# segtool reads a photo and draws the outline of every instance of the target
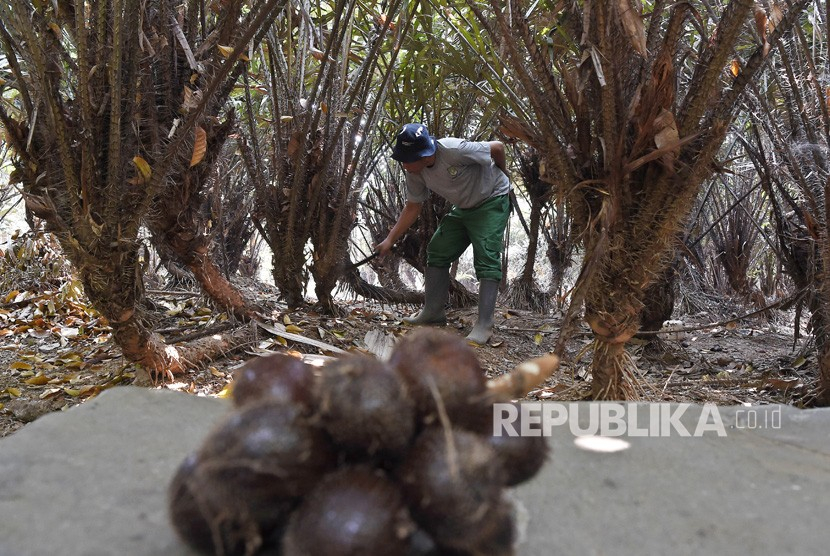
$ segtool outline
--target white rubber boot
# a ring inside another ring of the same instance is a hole
[[[481,280],[479,288],[478,319],[474,327],[466,339],[481,345],[486,344],[492,335],[493,331],[494,316],[496,299],[498,295],[499,281],[491,280]]]

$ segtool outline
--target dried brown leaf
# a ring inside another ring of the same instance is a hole
[[[39,395],[39,399],[45,399],[53,397],[64,391],[60,388],[51,388],[46,390]]]
[[[663,109],[654,120],[654,126],[656,131],[655,136],[655,144],[658,149],[663,149],[679,143],[679,134],[674,116],[670,111]]]
[[[145,182],[149,181],[152,175],[152,171],[150,165],[145,159],[140,156],[135,156],[132,160],[139,172],[141,177]]]
[[[293,157],[299,149],[301,144],[299,139],[293,135],[288,143],[286,151],[289,157]]]
[[[204,158],[206,150],[206,131],[201,127],[197,126],[195,129],[195,139],[194,146],[190,163],[190,168],[200,163]]]
[[[323,60],[325,56],[324,52],[314,47],[309,47],[309,52],[316,60],[321,61]]]
[[[645,57],[647,54],[645,28],[642,19],[641,9],[636,9],[632,4],[630,0],[618,0],[618,4],[622,25],[633,48],[641,55]]]
[[[785,379],[769,378],[766,382],[765,386],[774,390],[782,391],[786,391],[792,388],[797,387],[802,385],[801,379],[797,378]]]
[[[183,90],[183,98],[182,111],[186,113],[193,109],[197,108],[202,98],[202,91],[198,90],[193,90],[186,86],[185,86]]]
[[[766,36],[767,26],[767,17],[763,7],[756,3],[754,14],[756,29],[763,43],[767,42]]]
[[[771,7],[769,22],[769,30],[770,32],[774,31],[776,27],[782,20],[784,16],[783,12],[779,6],[779,2],[774,2]]]
[[[234,48],[229,46],[217,45],[218,49],[224,58],[228,58],[233,54]],[[248,56],[243,53],[239,53],[238,59],[245,61],[249,61]]]

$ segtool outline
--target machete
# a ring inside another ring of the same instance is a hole
[[[366,257],[358,261],[347,266],[345,270],[352,270],[361,266],[367,263],[380,255],[378,252],[374,252]]]

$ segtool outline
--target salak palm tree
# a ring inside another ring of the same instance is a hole
[[[191,209],[231,126],[230,116],[222,118],[223,102],[245,64],[240,60],[282,7],[286,0],[256,1],[250,9],[237,0],[216,5],[220,12],[213,17],[192,3],[186,5],[168,0],[92,0],[50,3],[13,0],[0,3],[0,40],[12,74],[10,102],[0,107],[0,118],[17,156],[15,178],[22,183],[28,209],[45,221],[76,270],[93,305],[109,322],[126,359],[142,364],[154,377],[182,373],[189,365],[228,349],[245,336],[207,339],[196,345],[169,347],[149,326],[144,300],[140,231],[147,223],[157,236],[157,245],[170,246],[181,255],[182,249],[195,249],[190,261],[205,260],[199,241],[187,243],[170,220]],[[185,234],[196,235],[191,227]]]
[[[505,97],[512,113],[503,118],[504,130],[534,146],[540,152],[543,168],[541,176],[566,203],[585,255],[566,321],[570,323],[581,309],[594,334],[592,391],[595,399],[630,399],[638,396],[625,346],[639,328],[647,291],[671,261],[676,243],[702,182],[715,171],[715,160],[743,92],[763,68],[769,52],[792,27],[809,1],[789,1],[780,20],[774,22],[751,0],[736,0],[723,4],[655,0],[646,14],[635,0],[556,2],[554,9],[529,8],[525,2],[491,0],[486,12],[478,2],[466,2],[491,40],[501,48],[506,61],[498,78],[508,81],[522,95]],[[561,351],[569,332],[567,323],[556,348]]]
[[[403,0],[390,1],[383,12],[355,0],[339,0],[329,4],[312,6],[312,2],[298,2],[290,16],[278,23],[267,37],[262,53],[268,101],[260,115],[269,118],[270,128],[262,135],[250,126],[247,132],[251,153],[245,162],[256,189],[257,210],[253,213],[258,229],[273,252],[272,277],[290,308],[304,304],[309,275],[313,276],[319,307],[329,314],[337,311],[332,294],[348,260],[348,238],[355,223],[358,198],[367,169],[374,129],[382,113],[400,43],[410,25],[411,13],[406,11]]]
[[[830,225],[827,214],[827,188],[830,175],[830,108],[826,86],[820,80],[821,68],[826,68],[830,57],[828,53],[828,29],[830,25],[826,2],[818,2],[810,8],[815,10],[807,25],[795,28],[785,37],[775,55],[776,72],[751,85],[747,103],[752,125],[743,143],[759,174],[761,184],[770,202],[773,221],[783,266],[798,289],[796,327],[798,333],[802,303],[810,310],[810,326],[817,350],[818,385],[803,401],[808,404],[830,405],[830,285],[827,278],[830,264]]]

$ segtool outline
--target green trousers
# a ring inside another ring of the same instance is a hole
[[[488,199],[476,207],[468,209],[453,208],[441,221],[428,246],[427,253],[427,265],[431,267],[449,268],[472,243],[473,249],[474,266],[478,280],[493,280],[500,281],[502,277],[501,264],[504,231],[508,221],[510,205],[508,194]]]

